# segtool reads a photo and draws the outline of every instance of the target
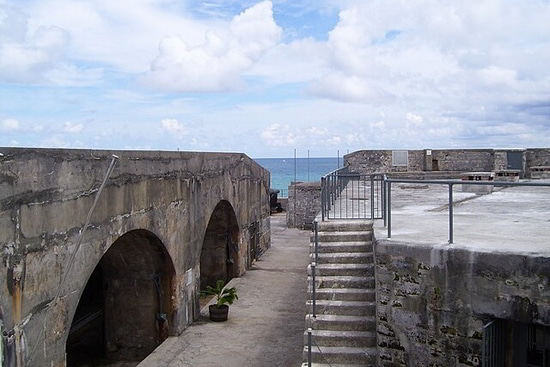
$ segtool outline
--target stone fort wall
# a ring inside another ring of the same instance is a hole
[[[168,335],[177,335],[199,316],[199,282],[207,264],[219,264],[229,276],[240,276],[270,244],[269,199],[269,172],[243,154],[32,149],[0,148],[0,257],[0,323],[3,333],[7,366],[15,365],[15,359],[32,366],[64,366],[65,349],[74,315],[87,283],[101,263],[107,298],[118,297],[124,305],[104,306],[112,331],[106,352],[119,354],[124,358],[144,353]],[[88,229],[82,228],[112,159],[112,153],[119,157],[91,216]],[[142,336],[133,329],[144,318],[149,324],[140,326],[140,333],[149,327],[153,335]],[[219,254],[203,261],[203,251]],[[101,261],[110,253],[109,261]],[[131,311],[141,312],[138,318]],[[79,240],[81,247],[75,252]]]
[[[522,178],[531,178],[531,167],[540,166],[550,166],[550,149],[530,149],[455,149],[447,150],[435,149],[413,150],[362,150],[351,153],[344,156],[344,163],[350,166],[350,171],[365,174],[377,173],[426,172],[473,172],[480,171],[485,172],[518,169]]]
[[[386,240],[377,240],[375,246],[377,300],[378,366],[481,366],[483,327],[496,318],[507,322],[505,338],[513,338],[514,327],[517,336],[519,326],[527,324],[550,325],[550,263],[547,258],[520,254],[511,254],[495,252],[479,252],[439,245],[414,245]],[[507,357],[513,362],[514,354],[509,350]],[[514,344],[520,344],[524,341],[519,337]]]

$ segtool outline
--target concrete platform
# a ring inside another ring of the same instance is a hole
[[[519,187],[495,188],[494,192],[486,195],[478,195],[460,192],[456,187],[453,193],[454,203],[453,244],[448,244],[449,230],[448,189],[447,185],[417,185],[396,183],[392,185],[392,227],[391,240],[412,244],[417,243],[438,246],[452,246],[470,248],[485,252],[513,252],[544,256],[550,256],[548,237],[550,230],[550,187]],[[387,230],[382,220],[376,220],[374,227],[377,240],[387,239]],[[549,183],[549,179],[535,181]]]
[[[138,367],[241,367],[245,366],[266,367],[278,366],[282,367],[301,366],[302,360],[304,323],[306,312],[307,282],[306,270],[309,260],[309,231],[286,228],[286,219],[285,212],[271,216],[272,246],[253,266],[244,276],[232,280],[229,285],[237,287],[239,298],[230,308],[228,321],[220,323],[209,322],[207,315],[207,307],[203,308],[200,320],[192,325],[179,336],[169,338],[141,363]]]

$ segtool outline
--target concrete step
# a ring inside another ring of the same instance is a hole
[[[376,362],[376,348],[345,347],[336,347],[314,346],[311,351],[312,357],[312,362],[319,363],[327,363],[331,365],[335,363],[352,364],[359,364],[363,366],[374,366]],[[308,349],[305,345],[303,355],[305,360],[307,361],[308,353]]]
[[[361,364],[334,364],[316,363],[311,363],[311,367],[365,367],[365,365]],[[306,362],[304,362],[301,367],[308,367],[308,363]]]
[[[374,257],[372,252],[351,253],[343,252],[335,252],[331,253],[319,253],[317,258],[318,260],[318,264],[341,264],[345,263],[352,264],[372,264],[374,261]],[[313,260],[313,255],[311,255]]]
[[[376,347],[376,333],[368,331],[344,331],[322,330],[312,330],[312,345],[324,346],[355,347]],[[304,331],[304,345],[308,346],[308,332]]]
[[[374,276],[374,264],[360,264],[353,263],[351,264],[345,263],[335,264],[331,263],[329,264],[320,264],[316,265],[316,276]],[[312,266],[308,264],[308,274],[311,274]]]
[[[356,241],[342,242],[336,241],[334,242],[319,242],[318,247],[318,253],[344,252],[372,252],[373,248],[372,241]],[[310,253],[313,253],[315,249],[314,242],[310,242]]]
[[[346,315],[363,316],[375,315],[376,310],[375,307],[375,302],[363,301],[343,301],[321,300],[316,300],[316,314]],[[312,313],[312,301],[308,301],[306,302],[308,313]]]
[[[306,328],[311,327],[317,330],[331,330],[335,331],[337,330],[346,331],[344,330],[353,331],[370,331],[372,332],[376,330],[376,321],[374,315],[368,316],[344,315],[340,315],[318,314],[314,319],[310,313],[306,317]]]
[[[317,289],[322,288],[352,288],[371,289],[375,289],[375,284],[374,277],[344,276],[316,276],[316,281]],[[311,284],[312,279],[308,276],[308,284]]]
[[[352,231],[348,232],[318,232],[318,240],[321,242],[337,242],[360,241],[372,241],[372,231]],[[310,242],[314,242],[313,238]]]
[[[373,224],[373,220],[328,220],[319,222],[318,227],[320,232],[328,232],[357,231],[367,231],[372,230]]]
[[[352,288],[317,288],[316,291],[316,300],[329,300],[352,301],[369,301],[374,302],[376,298],[376,294],[375,290],[370,289]],[[308,294],[308,298],[311,299],[312,298],[311,291]]]

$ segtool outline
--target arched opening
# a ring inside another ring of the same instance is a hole
[[[238,263],[238,246],[239,230],[238,223],[233,208],[229,202],[225,201],[220,201],[212,213],[205,235],[200,258],[200,288],[204,289],[209,285],[214,286],[217,280],[222,279],[227,283],[229,280],[238,275],[239,268]]]
[[[114,362],[129,361],[139,362],[152,352],[171,333],[173,308],[171,298],[173,294],[172,282],[175,275],[174,267],[170,257],[160,239],[152,233],[145,230],[134,230],[118,238],[101,259],[90,277],[81,297],[74,317],[66,344],[67,367],[94,366],[106,366]]]

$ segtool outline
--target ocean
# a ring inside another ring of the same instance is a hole
[[[340,159],[340,167],[342,163],[342,158],[333,157],[329,158],[296,158],[296,162],[294,158],[271,158],[253,159],[259,164],[271,172],[271,188],[280,190],[279,197],[287,197],[288,191],[288,187],[292,181],[305,182],[316,181],[320,181],[321,177],[338,168]]]

